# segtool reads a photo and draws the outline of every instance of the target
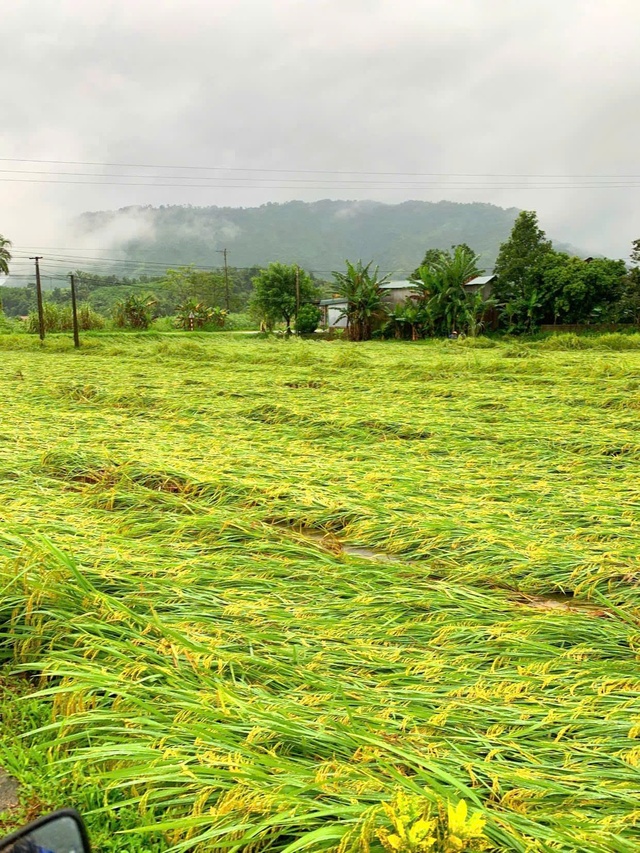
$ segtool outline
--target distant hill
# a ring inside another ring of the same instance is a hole
[[[114,211],[84,213],[76,223],[79,234],[93,245],[109,245],[120,257],[140,264],[130,274],[150,272],[150,264],[216,266],[223,262],[217,250],[228,247],[229,264],[236,267],[262,266],[272,261],[294,262],[327,278],[333,269],[342,269],[345,259],[371,261],[400,278],[416,268],[428,248],[446,248],[463,241],[479,253],[482,267],[490,271],[501,244],[509,234],[519,210],[482,203],[469,203],[409,201],[393,205],[369,201],[272,202],[256,208],[170,206],[155,207],[129,207]]]

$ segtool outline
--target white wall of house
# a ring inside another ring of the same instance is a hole
[[[399,280],[385,283],[382,287],[384,294],[384,301],[390,308],[405,302],[411,296],[415,296],[418,291],[409,280]]]
[[[347,324],[347,320],[345,316],[341,316],[343,306],[337,305],[335,306],[327,306],[327,326],[330,328],[346,328]]]
[[[415,296],[417,291],[413,288],[406,287],[408,288],[401,288],[387,289],[385,292],[385,302],[389,305],[394,306],[403,303],[411,296]]]

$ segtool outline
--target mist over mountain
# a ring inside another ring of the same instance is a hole
[[[254,208],[170,206],[129,207],[114,211],[88,212],[81,215],[76,223],[79,238],[91,246],[109,246],[110,254],[131,262],[131,273],[147,272],[151,264],[172,267],[191,264],[204,267],[221,266],[221,249],[228,248],[229,265],[236,267],[263,266],[272,261],[295,262],[321,276],[328,277],[333,269],[342,269],[345,259],[370,261],[397,277],[405,276],[416,268],[428,248],[446,248],[464,241],[480,255],[480,266],[491,270],[501,244],[508,236],[518,213],[516,208],[505,209],[488,203],[469,203],[409,201],[393,205],[370,201],[325,201],[270,203]],[[564,244],[556,244],[557,248],[582,253]]]

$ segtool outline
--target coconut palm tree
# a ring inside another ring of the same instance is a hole
[[[8,275],[9,271],[9,262],[11,259],[11,254],[9,250],[12,244],[9,240],[0,235],[0,274]]]
[[[370,269],[372,262],[364,266],[361,260],[356,265],[346,261],[346,272],[333,272],[338,294],[346,299],[346,306],[343,310],[341,315],[347,318],[347,333],[350,339],[356,341],[370,340],[374,322],[383,316],[384,310],[384,292],[381,286],[388,280],[388,276],[380,278],[378,266],[372,273]]]

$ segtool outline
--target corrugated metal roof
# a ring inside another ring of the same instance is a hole
[[[394,289],[404,289],[415,288],[416,286],[415,282],[408,280],[399,280],[395,281],[390,281],[386,283],[381,285],[381,289],[391,290]]]
[[[345,304],[347,303],[347,299],[343,297],[327,299],[320,300],[319,305],[322,306],[332,306]]]
[[[484,285],[492,282],[496,279],[496,275],[487,275],[483,276],[478,276],[469,281],[465,283],[465,286],[469,286]]]

